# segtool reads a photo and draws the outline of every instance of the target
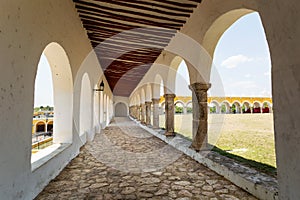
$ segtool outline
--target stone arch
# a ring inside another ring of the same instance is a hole
[[[51,68],[53,84],[53,94],[55,111],[55,115],[53,121],[55,125],[53,128],[53,143],[72,143],[73,111],[73,79],[72,75],[71,68],[68,57],[64,49],[56,42],[52,42],[46,46],[43,52],[47,59]]]
[[[163,93],[165,92],[163,91],[161,91],[161,87],[164,90],[164,82],[162,76],[160,74],[156,74],[154,80],[154,82],[152,86],[152,92],[153,98],[158,99],[160,98],[162,92]]]
[[[109,95],[107,95],[106,98],[107,98],[106,101],[106,124],[107,126],[110,122],[111,108],[111,100]]]
[[[190,73],[189,67],[185,61],[185,60],[178,56],[177,55],[177,59],[179,57],[181,60],[178,66],[176,66],[175,86],[175,90],[176,96],[192,96],[192,92],[189,88],[190,82],[191,82]]]
[[[103,122],[106,127],[107,121],[107,95],[108,94],[104,93],[103,98],[103,119],[104,121]]]
[[[243,101],[242,106],[242,113],[252,113],[251,104],[249,101]]]
[[[241,107],[242,107],[240,102],[239,101],[235,101],[232,103],[232,107],[235,107],[235,110],[233,110],[233,113],[241,113]]]
[[[255,10],[248,9],[244,8],[241,8],[237,9],[233,9],[226,12],[220,16],[216,18],[209,28],[206,32],[203,39],[202,44],[209,54],[213,57],[214,52],[217,45],[221,37],[226,30],[239,19],[244,16],[253,12],[255,12]]]
[[[90,140],[92,137],[92,132],[91,128],[92,124],[91,118],[92,120],[92,109],[91,111],[92,103],[92,89],[90,79],[88,74],[86,73],[84,73],[81,80],[80,105],[80,113],[79,118],[80,116],[79,125],[79,135],[83,137],[87,137]]]
[[[253,102],[253,113],[261,113],[261,103],[257,101]]]
[[[214,100],[212,101],[211,102],[209,106],[210,108],[210,113],[213,113],[220,114],[220,110],[221,112],[220,107],[219,101],[218,103],[216,100]]]
[[[145,102],[145,97],[146,97],[144,88],[141,88],[140,95],[141,93],[140,97],[141,97],[140,101],[141,100],[140,104],[144,104]]]
[[[271,113],[272,111],[272,104],[268,101],[264,101],[262,104],[262,113]]]
[[[192,101],[188,101],[186,104],[186,107],[187,113],[192,113],[193,111],[193,105]]]
[[[47,122],[47,132],[49,132],[53,133],[53,128],[54,128],[53,124],[53,120],[51,120]]]
[[[175,113],[180,114],[186,114],[186,106],[184,102],[180,100],[178,100],[174,102],[175,108]],[[178,111],[177,109],[176,111],[176,107],[179,107]],[[178,106],[179,105],[181,106]]]
[[[165,102],[163,102],[165,101],[161,102],[159,107],[160,111],[159,112],[160,114],[164,114],[165,112]]]
[[[46,132],[46,123],[43,121],[39,121],[35,123],[35,131],[36,133],[41,132]]]
[[[227,114],[231,113],[231,109],[230,111],[231,107],[231,104],[226,100],[224,101],[219,105],[221,105],[220,108],[221,113]]]
[[[139,106],[141,103],[141,99],[140,94],[137,94],[137,105]]]
[[[183,59],[179,56],[174,56],[174,57],[170,63],[169,70],[168,69],[168,74],[165,87],[165,93],[168,94],[175,94],[175,90],[176,84],[175,86],[175,81],[177,77],[177,71],[179,67],[179,66]]]
[[[93,128],[94,128],[96,132],[100,132],[100,107],[101,109],[100,105],[101,101],[100,103],[100,92],[98,91],[94,91],[93,94],[93,105],[94,103],[93,108]],[[95,85],[94,86],[94,90],[97,89],[95,90],[99,89],[98,84],[97,84]]]
[[[145,101],[147,102],[151,102],[152,100],[152,90],[151,85],[149,82],[146,86],[145,97]]]
[[[117,102],[115,105],[115,117],[127,117],[128,115],[128,107],[126,103],[122,102]]]

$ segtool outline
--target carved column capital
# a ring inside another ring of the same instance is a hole
[[[153,98],[152,101],[153,104],[159,104],[160,98],[156,98],[158,99]]]
[[[195,83],[194,83],[190,85],[189,84],[189,89],[193,91],[192,92],[202,91],[206,91],[211,88],[211,84],[209,83],[203,83],[197,82]]]
[[[169,99],[173,99],[177,96],[174,94],[164,94],[164,96],[165,100]]]

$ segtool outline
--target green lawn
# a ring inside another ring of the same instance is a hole
[[[225,115],[217,114],[211,114],[209,117],[209,143],[231,154],[237,155],[250,160],[276,167],[276,163],[274,141],[273,118],[273,114],[229,114]],[[192,117],[191,113],[186,115],[175,115],[175,131],[187,137],[191,138],[192,122]],[[160,115],[160,126],[164,128],[164,115]]]

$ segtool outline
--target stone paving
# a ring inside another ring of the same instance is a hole
[[[114,122],[99,134],[96,135],[94,141],[85,145],[81,150],[79,155],[71,161],[63,171],[53,180],[49,184],[36,198],[41,200],[50,199],[151,199],[179,199],[184,200],[188,199],[219,200],[217,199],[232,200],[240,199],[245,200],[254,200],[255,198],[246,192],[240,189],[224,178],[207,168],[193,160],[149,133],[127,118],[116,118]]]

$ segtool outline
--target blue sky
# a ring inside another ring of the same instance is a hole
[[[50,105],[48,106],[53,106],[53,94],[52,77],[51,70],[48,62],[46,57],[42,54],[38,67],[37,74],[35,82],[35,90],[34,103],[34,107],[45,106]]]
[[[226,96],[262,96],[271,97],[271,75],[270,77],[271,66],[268,46],[260,19],[259,15],[256,13],[252,13],[241,18],[232,25],[222,36],[215,50],[213,64],[214,62],[214,67],[218,72],[223,83],[224,93],[220,94],[222,97],[225,93]],[[46,57],[42,55],[39,63],[35,85],[35,106],[53,106],[53,92],[51,71],[48,63]],[[187,68],[184,63],[181,63],[178,70],[178,75],[176,81],[176,96],[190,96],[191,92],[188,88],[189,81]],[[217,85],[216,81],[212,78],[211,83],[213,85]],[[212,96],[218,95],[219,94],[212,94]]]
[[[271,67],[269,50],[262,24],[259,15],[256,13],[252,13],[241,18],[232,25],[222,36],[215,50],[213,62],[215,68],[218,72],[222,81],[224,90],[226,96],[262,96],[271,97]],[[185,96],[190,93],[186,91],[187,85],[183,85],[181,81],[177,80],[176,85],[177,85],[176,92],[178,96]],[[188,80],[185,64],[183,62],[178,69],[178,75],[184,77]],[[212,85],[216,84],[213,78],[211,81]]]

